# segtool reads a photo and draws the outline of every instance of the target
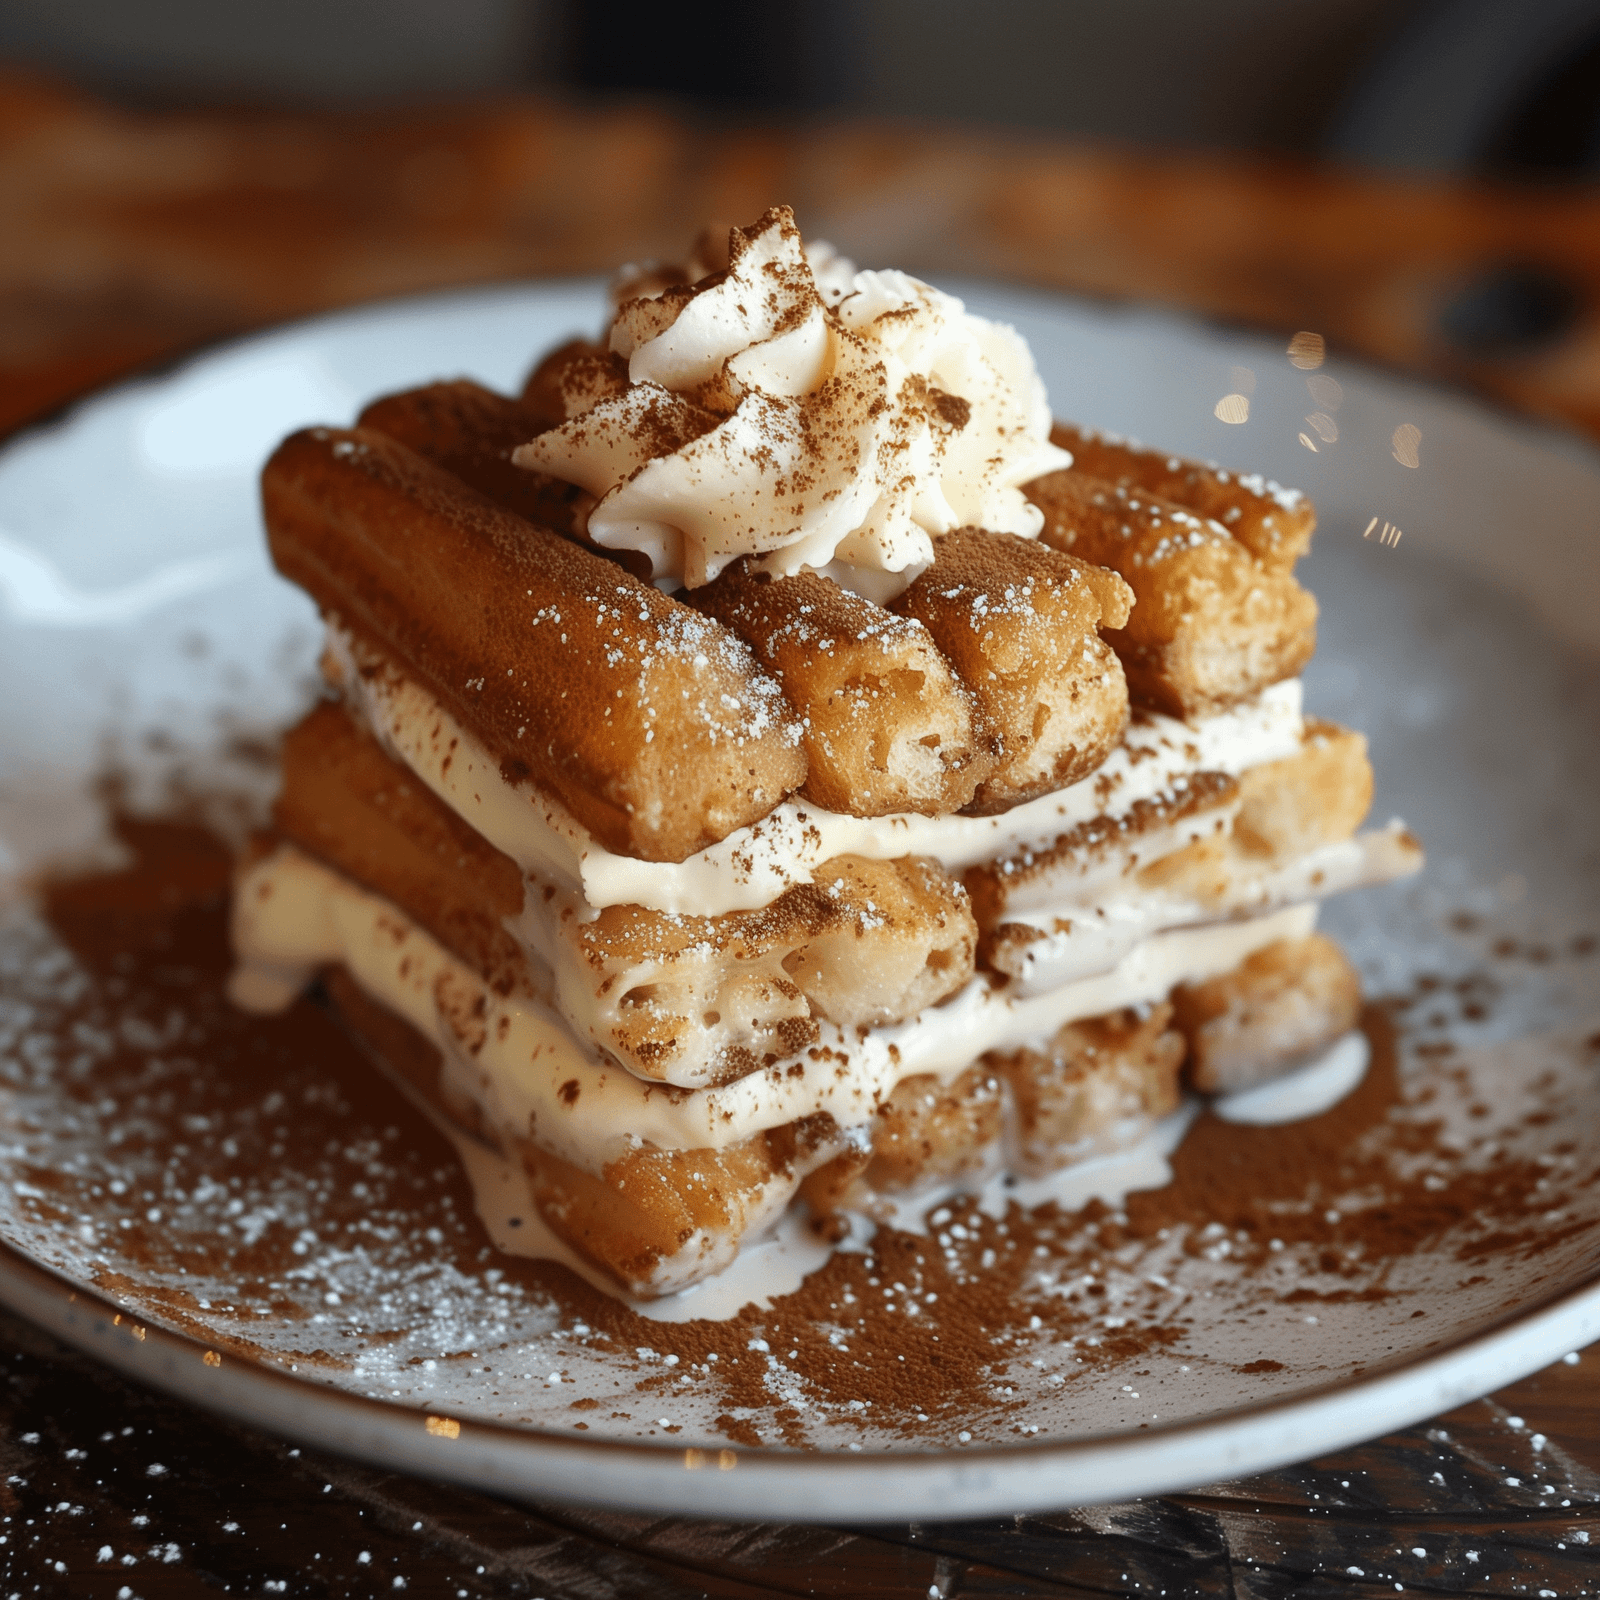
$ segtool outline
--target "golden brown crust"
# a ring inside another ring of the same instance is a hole
[[[1241,474],[1117,440],[1070,424],[1056,423],[1051,441],[1073,453],[1075,470],[1116,485],[1147,491],[1219,523],[1270,571],[1287,572],[1308,548],[1316,525],[1315,508],[1308,498],[1296,491],[1284,491],[1258,474]]]
[[[530,521],[587,544],[587,516],[594,498],[573,484],[514,466],[510,455],[544,426],[533,407],[462,378],[385,396],[365,407],[356,426],[386,434],[457,477],[479,493]],[[636,556],[637,565],[622,563],[638,576],[648,577],[648,564]]]
[[[1007,1164],[1027,1176],[1042,1176],[1101,1151],[1130,1143],[1154,1120],[1176,1109],[1181,1097],[1178,1080],[1186,1049],[1184,1037],[1170,1028],[1173,1006],[1163,1003],[1147,1008],[1121,1011],[1064,1025],[1042,1051],[1027,1049],[986,1056],[990,1070],[1004,1079],[1009,1089],[1012,1112],[1012,1145]]]
[[[1337,943],[1322,934],[1303,939],[1278,941],[1254,953],[1232,971],[1202,983],[1180,986],[1173,991],[1174,1020],[1189,1042],[1187,1077],[1194,1087],[1206,1093],[1225,1093],[1247,1088],[1288,1071],[1352,1029],[1360,1018],[1361,980]]]
[[[692,604],[736,632],[780,683],[789,702],[804,719],[809,770],[803,794],[832,812],[868,816],[912,812],[935,816],[961,810],[996,764],[996,755],[972,695],[952,672],[921,622],[889,612],[814,572],[771,580],[739,561],[689,597]]]
[[[1075,782],[1096,770],[1121,736],[1129,712],[1123,668],[1096,631],[1102,622],[1125,623],[1132,594],[1110,573],[1092,573],[1082,561],[1011,535],[961,528],[939,539],[934,563],[892,603],[891,610],[924,623],[942,654],[973,694],[1000,747],[1000,766],[978,789],[967,811],[987,815]]]
[[[396,657],[499,757],[509,778],[530,781],[560,800],[607,848],[646,859],[678,861],[767,813],[806,776],[799,729],[777,687],[757,666],[745,645],[717,624],[570,542],[505,510],[393,439],[371,431],[316,429],[293,434],[272,456],[262,478],[270,547],[279,569],[347,627]]]
[[[282,835],[352,879],[391,900],[502,995],[527,986],[526,960],[520,943],[507,931],[505,920],[522,912],[524,882],[517,864],[499,852],[399,766],[335,704],[323,702],[285,736],[282,753],[282,787],[274,808],[274,822]]]
[[[627,362],[603,344],[577,337],[553,349],[535,366],[525,383],[520,400],[539,424],[530,433],[554,427],[580,414],[602,398],[619,396],[626,391],[629,382]]]
[[[804,1174],[830,1155],[840,1141],[832,1117],[822,1114],[757,1134],[719,1150],[636,1150],[607,1165],[601,1175],[590,1173],[526,1141],[520,1149],[535,1205],[547,1225],[569,1245],[634,1295],[649,1299],[699,1280],[731,1262],[746,1231],[781,1212]]]
[[[1238,848],[1249,854],[1285,863],[1320,846],[1350,837],[1366,817],[1372,801],[1373,777],[1365,736],[1321,718],[1306,717],[1300,750],[1292,756],[1249,769],[1240,778],[1241,807],[1233,829]]]
[[[1046,516],[1041,541],[1115,570],[1130,584],[1138,600],[1126,626],[1105,635],[1122,660],[1133,699],[1182,717],[1206,716],[1300,671],[1315,650],[1316,602],[1288,571],[1270,568],[1220,524],[1140,487],[1120,486],[1075,469],[1036,479],[1025,491]]]

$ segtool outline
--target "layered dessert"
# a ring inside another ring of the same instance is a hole
[[[858,271],[774,208],[750,227],[707,231],[684,266],[624,272],[606,333],[546,355],[516,397],[457,380],[378,399],[351,426],[295,433],[266,464],[262,496],[273,559],[325,616],[327,697],[287,736],[274,827],[242,869],[234,908],[237,1001],[271,1011],[316,982],[386,1069],[461,1129],[515,1161],[533,1211],[557,1238],[627,1294],[661,1297],[716,1274],[793,1206],[826,1238],[860,1215],[1008,1173],[1038,1178],[1136,1142],[1185,1096],[1227,1094],[1299,1068],[1355,1026],[1360,982],[1338,946],[1313,930],[1321,897],[1416,870],[1422,853],[1401,825],[1360,832],[1373,785],[1361,736],[1304,714],[1297,675],[1315,648],[1316,603],[1293,576],[1315,525],[1310,503],[1277,485],[1056,423],[1020,336],[904,273]]]

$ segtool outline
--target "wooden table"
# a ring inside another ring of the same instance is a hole
[[[949,129],[852,125],[754,131],[691,127],[646,108],[604,110],[529,100],[395,115],[131,114],[21,76],[0,85],[0,429],[22,425],[94,385],[222,336],[333,306],[440,285],[608,269],[619,261],[678,251],[699,218],[749,219],[777,198],[795,203],[804,226],[865,261],[1011,277],[1086,293],[1157,301],[1285,334],[1314,329],[1334,348],[1471,385],[1506,402],[1600,434],[1600,193],[1509,191],[1341,174],[1285,164],[1113,151]],[[230,1593],[631,1596],[1321,1595],[1413,1591],[1578,1596],[1600,1586],[1600,1347],[1431,1423],[1295,1469],[1154,1501],[1014,1520],[847,1531],[734,1525],[553,1509],[537,1512],[288,1448],[127,1384],[12,1318],[0,1317],[5,1592],[154,1597]]]

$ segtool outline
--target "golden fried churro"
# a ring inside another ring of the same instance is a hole
[[[1007,1083],[1013,1115],[1008,1166],[1026,1176],[1043,1176],[1077,1160],[1132,1142],[1153,1120],[1175,1110],[1180,1100],[1178,1077],[1187,1046],[1182,1035],[1170,1028],[1173,1006],[1163,1002],[1142,1011],[1126,1010],[1066,1025],[1055,1034],[1044,1051],[1028,1049],[989,1055],[987,1065]]]
[[[1054,548],[1114,569],[1129,582],[1138,600],[1125,627],[1106,635],[1122,660],[1133,699],[1185,717],[1205,716],[1300,671],[1315,649],[1316,602],[1287,569],[1270,568],[1221,525],[1141,487],[1113,484],[1074,469],[1037,479],[1025,491],[1046,517],[1040,539]]]
[[[994,1166],[1005,1115],[1001,1079],[981,1061],[947,1084],[929,1073],[904,1078],[885,1099],[870,1127],[870,1147],[850,1146],[806,1177],[799,1192],[820,1219],[843,1209],[870,1206],[874,1196],[904,1194],[981,1176]]]
[[[1256,952],[1232,971],[1202,983],[1180,986],[1173,991],[1174,1021],[1190,1042],[1187,1075],[1194,1088],[1211,1093],[1236,1091],[1275,1077],[1339,1038],[1358,1022],[1361,1004],[1361,981],[1338,944],[1323,935],[1314,935],[1301,940],[1281,940]]]
[[[464,481],[475,490],[530,521],[582,540],[593,498],[573,484],[514,466],[510,454],[543,426],[534,408],[463,378],[389,395],[369,404],[358,417],[357,427],[386,434]]]
[[[650,860],[680,860],[766,813],[805,779],[800,729],[777,688],[734,635],[607,562],[498,506],[390,437],[366,430],[310,429],[293,435],[274,453],[263,474],[263,496],[272,555],[282,573],[308,590],[325,611],[395,655],[499,756],[507,773],[553,794],[608,848]]]
[[[1314,505],[1299,491],[1285,489],[1258,474],[1243,474],[1189,460],[1063,423],[1054,425],[1051,441],[1073,453],[1075,470],[1116,485],[1147,491],[1216,521],[1272,571],[1287,572],[1309,547],[1316,523]]]
[[[557,426],[581,414],[602,399],[618,397],[626,391],[629,382],[627,362],[603,345],[576,338],[554,349],[539,362],[526,380],[521,397],[522,403],[537,420],[537,426],[530,433]]]
[[[395,903],[502,994],[527,987],[529,977],[524,949],[505,924],[524,908],[524,883],[519,869],[388,756],[338,705],[321,703],[285,737],[282,753],[282,787],[272,813],[279,832],[343,873]]]
[[[1290,861],[1324,844],[1350,837],[1367,815],[1373,795],[1373,777],[1365,736],[1323,719],[1309,717],[1305,720],[1301,749],[1296,755],[1249,769],[1240,778],[1241,806],[1232,831],[1241,850],[1277,861]]]
[[[739,561],[690,597],[693,604],[737,633],[779,681],[790,704],[803,716],[809,770],[803,794],[830,811],[870,816],[909,812],[937,815],[961,810],[997,761],[973,695],[954,675],[921,622],[887,611],[816,573],[771,580]]]
[[[832,1118],[824,1114],[757,1134],[721,1150],[633,1151],[607,1164],[601,1174],[590,1173],[526,1140],[519,1146],[536,1207],[551,1230],[631,1293],[646,1299],[668,1294],[720,1270],[733,1260],[746,1233],[759,1230],[782,1212],[806,1173],[831,1157],[842,1141]]]
[[[1001,749],[997,770],[979,786],[967,810],[979,814],[993,813],[1074,782],[1096,770],[1121,735],[1127,719],[1127,688],[1121,664],[1096,629],[1126,626],[1133,592],[1113,573],[1016,536],[960,528],[937,541],[935,561],[890,605],[893,611],[923,623],[964,684],[971,690]]]
[[[904,1020],[963,986],[973,972],[977,933],[964,890],[933,863],[912,858],[885,862],[845,856],[823,864],[811,884],[794,886],[763,910],[702,917],[669,915],[631,906],[609,908],[589,922],[566,916],[562,935],[576,946],[586,980],[584,996],[567,995],[569,1013],[595,1015],[594,1038],[638,1074],[688,1087],[724,1083],[796,1054],[817,1037],[817,1017],[851,1028]]]

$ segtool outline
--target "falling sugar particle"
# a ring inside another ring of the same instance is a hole
[[[1392,436],[1393,458],[1403,466],[1413,469],[1420,468],[1419,451],[1422,437],[1421,430],[1412,423],[1403,423],[1396,428]]]
[[[1231,424],[1243,424],[1249,419],[1249,398],[1243,394],[1231,393],[1219,399],[1214,408],[1214,416],[1220,421]]]

